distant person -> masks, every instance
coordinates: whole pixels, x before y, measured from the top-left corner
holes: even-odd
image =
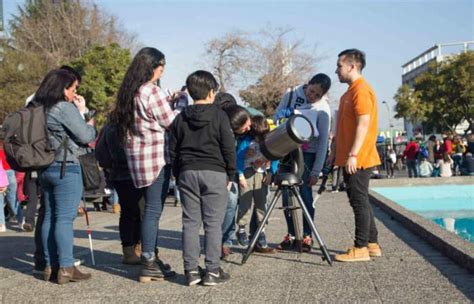
[[[437,139],[436,142],[436,143],[433,148],[434,152],[434,163],[435,165],[440,158],[441,160],[443,156],[442,149],[442,141]]]
[[[461,169],[461,175],[472,176],[474,175],[474,162],[473,155],[471,152],[467,152],[465,156],[462,163]]]
[[[387,169],[387,175],[389,178],[393,178],[394,176],[394,168],[397,161],[397,157],[395,152],[392,146],[388,146],[386,151],[387,163],[388,168]]]
[[[170,154],[173,167],[173,174],[177,179],[181,193],[183,232],[183,255],[186,284],[190,286],[203,282],[203,285],[211,286],[223,283],[230,279],[230,275],[222,270],[220,264],[222,237],[222,226],[228,202],[228,190],[235,175],[235,142],[227,115],[220,108],[213,104],[218,87],[217,82],[211,73],[204,71],[197,71],[188,76],[186,83],[189,93],[194,101],[194,105],[188,106],[176,119],[172,126],[170,142]],[[199,233],[202,223],[204,227],[205,260],[206,270],[204,275],[199,266],[199,258],[201,250]]]
[[[345,254],[339,254],[335,256],[335,260],[343,262],[369,261],[371,257],[378,257],[383,254],[378,243],[378,234],[373,213],[368,194],[369,181],[375,166],[380,165],[380,159],[376,147],[378,128],[378,108],[375,94],[373,90],[361,74],[366,62],[364,53],[356,49],[348,49],[338,54],[337,68],[336,73],[341,83],[347,83],[349,87],[345,94],[341,97],[339,106],[336,139],[336,147],[329,159],[335,158],[335,164],[344,168],[344,179],[350,203],[355,215],[355,238],[354,245],[349,248]]]
[[[451,155],[453,151],[453,146],[452,142],[453,138],[451,134],[447,133],[448,134],[445,134],[443,138],[443,142],[441,146],[440,151],[441,155],[444,155],[442,154],[447,153],[449,155]]]
[[[453,161],[447,152],[443,154],[443,159],[438,160],[436,167],[438,167],[440,172],[440,177],[450,177],[453,175],[452,172],[452,167]]]
[[[460,136],[456,136],[453,141],[453,152],[451,158],[452,156],[453,164],[453,175],[457,175],[457,172],[461,170],[460,169],[462,163],[463,157],[464,152],[465,153],[466,149],[465,145],[464,145]]]
[[[419,150],[419,146],[417,142],[415,137],[412,137],[407,145],[403,154],[402,158],[406,160],[406,164],[408,172],[409,178],[416,177],[414,178],[418,177],[418,172],[417,159]]]
[[[426,148],[428,149],[429,154],[428,161],[432,163],[433,165],[435,162],[435,149],[437,140],[435,135],[431,135],[428,140],[426,144]]]
[[[433,172],[433,165],[429,162],[427,158],[423,157],[419,165],[419,176],[422,177],[431,177]]]

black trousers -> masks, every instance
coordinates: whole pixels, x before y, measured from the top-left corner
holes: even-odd
[[[144,196],[143,190],[135,188],[131,179],[130,180],[112,181],[113,185],[118,194],[121,211],[119,221],[119,232],[123,248],[136,245],[140,241],[141,233],[141,222],[139,204],[140,199]]]
[[[34,232],[35,250],[34,254],[34,258],[35,268],[38,269],[43,269],[46,265],[46,261],[44,255],[43,245],[42,240],[42,225],[44,220],[45,214],[45,209],[43,195],[41,195],[40,203],[40,207],[38,211],[38,216],[36,228]]]
[[[24,183],[24,192],[28,197],[28,201],[26,209],[25,218],[25,222],[31,224],[34,228],[35,224],[35,217],[37,209],[38,202],[39,186],[37,178],[32,176],[33,173],[26,173]]]
[[[344,168],[344,181],[346,185],[346,189],[350,204],[353,209],[355,218],[355,240],[354,245],[357,247],[366,247],[370,241],[370,243],[377,243],[377,238],[378,234],[374,218],[372,207],[369,201],[368,190],[370,177],[372,173],[372,168],[358,170],[355,174],[349,175]]]

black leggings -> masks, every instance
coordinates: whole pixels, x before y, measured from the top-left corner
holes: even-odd
[[[114,188],[117,192],[121,209],[119,224],[119,231],[122,244],[123,247],[135,246],[140,240],[141,234],[141,224],[139,204],[140,199],[143,197],[143,191],[134,187],[132,180],[122,180],[120,181],[113,181]]]

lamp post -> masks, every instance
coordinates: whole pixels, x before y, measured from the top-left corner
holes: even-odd
[[[393,150],[393,137],[392,128],[391,111],[389,106],[387,102],[388,101],[382,101],[383,105],[384,103],[387,108],[388,114],[389,115],[388,120],[389,124],[390,140],[390,146]]]

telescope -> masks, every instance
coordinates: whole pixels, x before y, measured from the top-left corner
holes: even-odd
[[[301,146],[306,143],[312,138],[315,131],[310,121],[304,116],[299,114],[295,114],[275,129],[266,135],[265,139],[260,145],[260,149],[263,155],[269,160],[281,160],[279,168],[274,180],[274,182],[278,187],[261,223],[252,238],[246,252],[243,257],[242,264],[245,264],[250,255],[253,251],[257,241],[265,226],[275,206],[283,191],[287,191],[295,197],[303,212],[303,215],[308,222],[315,237],[319,244],[323,255],[322,259],[325,260],[332,266],[332,260],[298,191],[298,187],[303,183],[302,178],[304,171],[304,161]],[[299,207],[292,206],[287,207],[292,213],[295,225],[295,231],[299,231],[299,225],[296,220],[298,217],[296,211]]]

